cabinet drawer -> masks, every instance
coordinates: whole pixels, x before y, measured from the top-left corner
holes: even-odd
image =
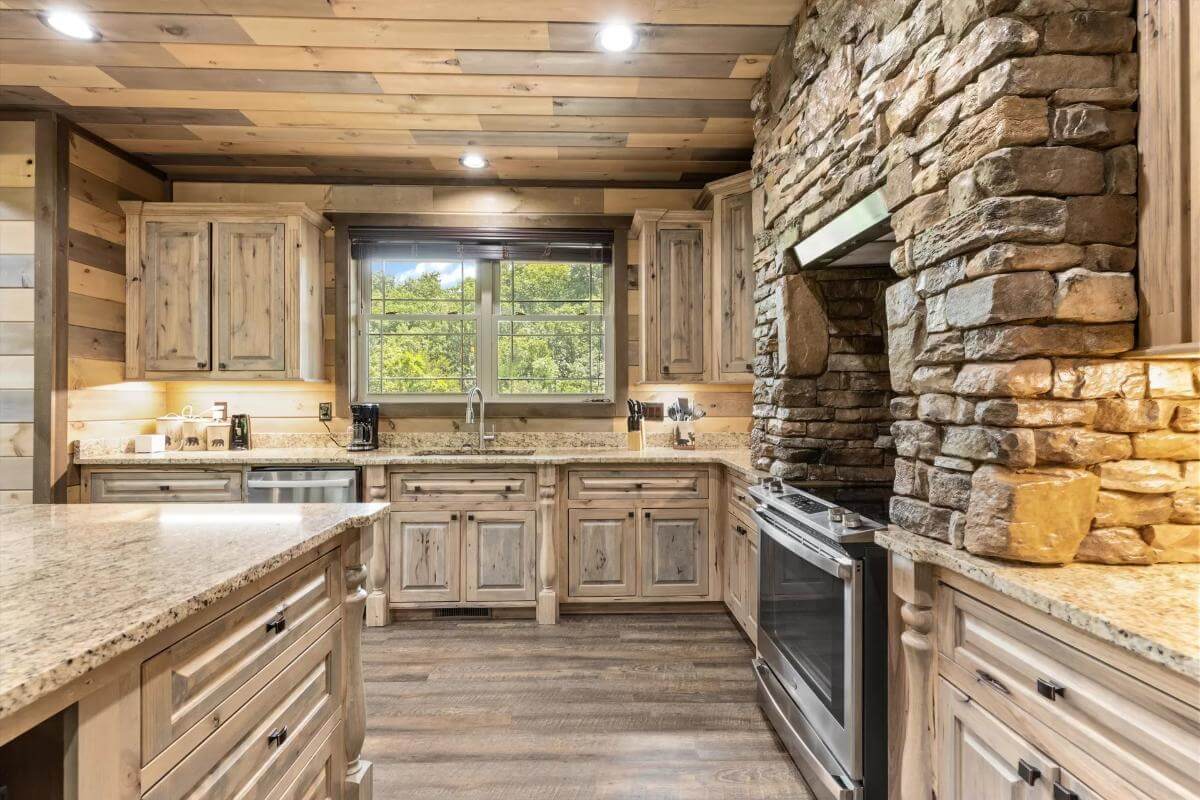
[[[338,722],[325,738],[318,737],[306,750],[270,796],[270,800],[342,800],[345,779],[342,723]],[[331,719],[327,726],[336,721]]]
[[[466,502],[473,503],[481,501],[512,502],[531,502],[535,499],[536,483],[534,473],[487,471],[480,472],[394,473],[390,480],[390,497],[393,502]]]
[[[144,795],[145,800],[214,800],[266,798],[323,729],[327,721],[337,716],[341,686],[341,625],[339,621],[308,648],[185,759]]]
[[[1200,713],[1149,685],[959,591],[944,587],[939,592],[939,649],[943,657],[951,661],[979,682],[980,691],[993,692],[1002,703],[1011,703],[1152,797],[1200,798],[1200,772],[1195,768],[1200,747]]]
[[[727,476],[726,486],[727,494],[727,508],[737,514],[748,520],[752,520],[755,502],[748,492],[750,484],[731,474]]]
[[[243,500],[242,475],[241,471],[180,471],[158,472],[121,471],[101,473],[92,472],[90,478],[90,502],[97,503],[162,502],[239,502]]]
[[[605,470],[573,470],[568,473],[568,495],[570,500],[614,499],[704,499],[708,496],[706,471],[665,471],[643,472]]]
[[[339,553],[334,551],[287,577],[144,662],[142,668],[142,763],[147,763],[197,724],[203,727],[194,735],[198,740],[220,726],[244,703],[249,695],[285,667],[286,660],[279,657],[325,619],[340,604]]]

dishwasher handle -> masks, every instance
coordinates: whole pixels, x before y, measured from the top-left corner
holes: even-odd
[[[298,488],[349,488],[354,478],[346,477],[344,478],[316,479],[274,480],[256,480],[252,478],[247,481],[248,488],[255,489]]]

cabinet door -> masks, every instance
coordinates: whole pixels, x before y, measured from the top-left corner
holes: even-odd
[[[286,333],[285,287],[286,277],[284,258],[285,227],[283,223],[216,223],[216,249],[218,368],[223,371],[252,371],[281,372],[286,369],[285,349]]]
[[[938,800],[1050,800],[1053,783],[1059,779],[1059,768],[1030,744],[1009,729],[943,678],[939,678],[937,718],[940,727],[938,741]]]
[[[753,331],[755,316],[753,296],[754,285],[752,211],[751,192],[747,192],[726,198],[722,205],[722,214],[719,220],[721,248],[718,265],[720,286],[719,307],[719,331],[717,335],[717,368],[721,378],[736,380],[752,379],[754,355],[754,342]]]
[[[211,371],[211,285],[210,228],[207,222],[188,221],[184,222],[146,222],[145,229],[143,283],[144,321],[142,335],[145,369],[149,371]]]
[[[460,512],[431,511],[427,512],[392,512],[390,519],[390,598],[392,602],[431,602],[440,601],[457,602],[462,599],[460,579],[460,549],[461,529]]]
[[[745,626],[746,604],[746,573],[747,541],[745,535],[738,530],[739,525],[744,528],[736,518],[731,515],[727,517],[724,535],[724,554],[725,562],[724,585],[725,604],[739,624]]]
[[[622,509],[569,509],[568,514],[568,594],[573,597],[627,597],[636,595],[636,530],[634,512]]]
[[[759,591],[760,559],[759,546],[747,536],[746,579],[746,620],[745,627],[748,635],[752,642],[757,643],[759,609]]]
[[[536,537],[535,511],[483,511],[468,513],[466,524],[466,601],[533,601],[535,596]]]
[[[705,266],[703,233],[698,229],[660,229],[656,276],[657,345],[659,378],[671,380],[702,380],[705,370]]]
[[[641,580],[643,596],[701,596],[708,594],[708,541],[707,508],[647,508],[643,510],[641,524]]]

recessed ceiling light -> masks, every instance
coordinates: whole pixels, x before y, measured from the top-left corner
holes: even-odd
[[[53,10],[46,13],[44,20],[47,25],[57,31],[73,38],[84,40],[95,40],[99,38],[99,34],[86,19],[86,18],[77,12],[66,10]]]
[[[459,163],[463,166],[470,169],[481,169],[488,166],[488,162],[484,156],[478,153],[467,153],[460,157]]]
[[[605,50],[611,52],[623,52],[631,48],[636,40],[636,34],[630,26],[623,23],[611,23],[604,26],[599,33],[598,40],[601,47]]]

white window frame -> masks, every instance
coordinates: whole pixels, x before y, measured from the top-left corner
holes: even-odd
[[[500,261],[488,259],[464,259],[476,262],[476,380],[488,404],[557,405],[613,403],[616,391],[615,299],[617,270],[611,260],[604,264],[604,293],[605,389],[603,393],[575,394],[500,394],[498,375],[498,325],[501,320],[496,284],[499,278]],[[351,260],[352,291],[356,299],[352,322],[354,345],[351,373],[354,377],[353,402],[378,403],[382,405],[430,404],[462,404],[465,394],[401,393],[372,393],[368,391],[368,339],[370,296],[370,281],[367,277],[371,259]],[[581,317],[574,315],[520,315],[520,321],[578,321]],[[417,315],[422,319],[468,319],[463,315]],[[408,315],[396,315],[401,320]]]

